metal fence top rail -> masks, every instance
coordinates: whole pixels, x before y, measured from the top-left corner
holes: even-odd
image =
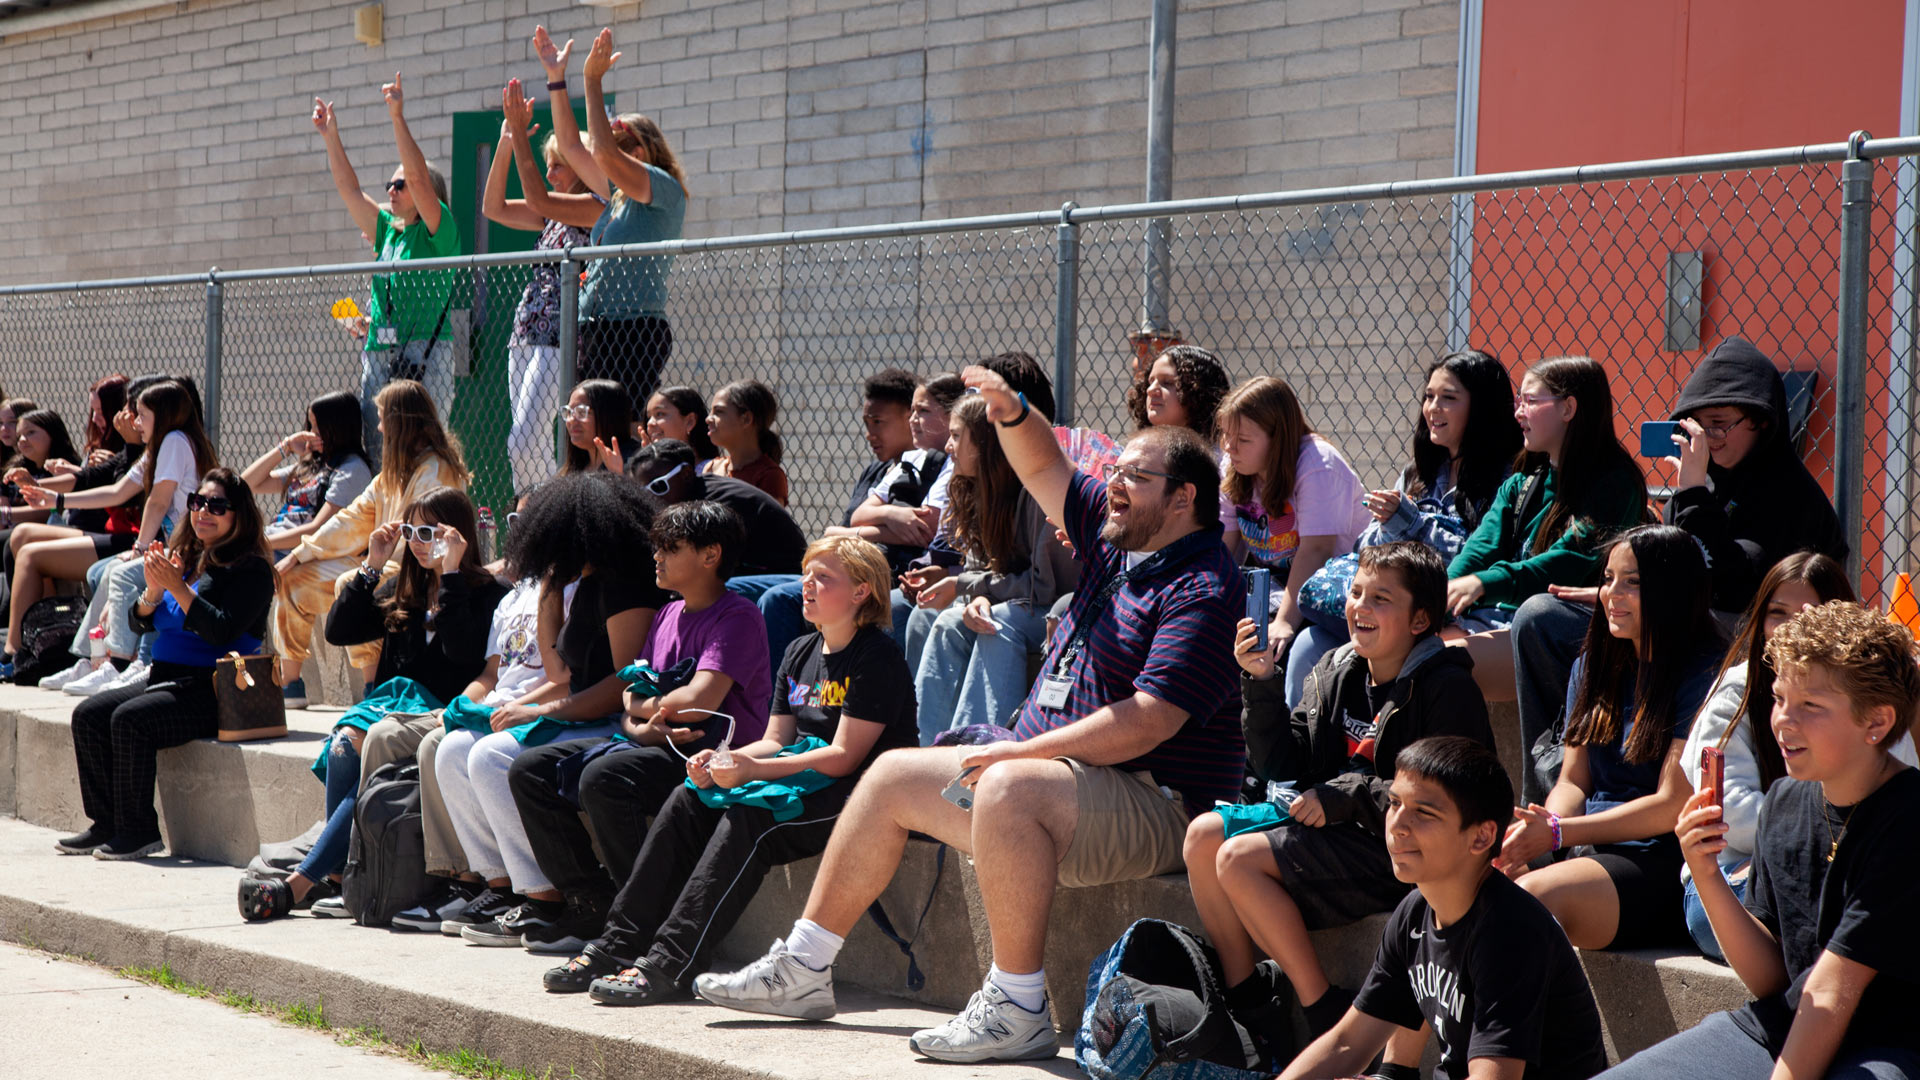
[[[1850,157],[1872,159],[1920,155],[1920,136],[1873,140],[1860,131],[1846,141],[1789,147],[1431,179],[1084,208],[1070,202],[1057,210],[1037,211],[823,229],[689,239],[640,244],[460,256],[392,262],[373,261],[167,275],[20,285],[0,287],[0,297],[128,288],[159,288],[262,280],[477,268],[545,263],[561,258],[590,259],[774,248],[834,242],[907,238],[944,233],[996,231],[1339,203],[1450,196],[1490,191],[1614,182],[1670,176],[1843,162]]]

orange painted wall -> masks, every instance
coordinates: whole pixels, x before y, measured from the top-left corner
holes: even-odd
[[[1671,251],[1698,251],[1703,257],[1702,345],[1736,333],[1753,340],[1782,367],[1821,372],[1807,453],[1815,473],[1824,473],[1831,454],[1830,426],[1838,247],[1837,166],[1480,195],[1476,200],[1472,309],[1474,343],[1505,359],[1518,375],[1530,360],[1566,353],[1591,354],[1612,369],[1619,428],[1633,448],[1639,420],[1662,417],[1704,351],[1663,352],[1666,259]],[[1839,141],[1856,128],[1897,135],[1904,13],[1902,0],[1621,0],[1599,5],[1550,0],[1485,0],[1475,170],[1481,173]],[[1869,401],[1877,401],[1886,368],[1883,350],[1869,379]],[[1878,487],[1868,484],[1867,521],[1878,521]],[[1883,232],[1892,226],[1884,193],[1874,224]],[[1877,538],[1867,545],[1867,568],[1878,562]],[[1872,315],[1884,343],[1883,304]],[[1881,439],[1869,420],[1869,455]],[[1891,184],[1891,167],[1880,168],[1879,184]],[[1656,466],[1649,482],[1670,479]]]

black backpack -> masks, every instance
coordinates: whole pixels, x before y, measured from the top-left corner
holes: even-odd
[[[1187,927],[1155,919],[1140,919],[1090,966],[1085,1009],[1075,1040],[1075,1058],[1082,1071],[1095,1080],[1268,1080],[1273,1069],[1258,1070],[1261,1054],[1255,1037],[1228,1012],[1216,952]]]
[[[425,870],[419,770],[414,758],[406,758],[383,765],[364,781],[357,798],[347,861],[343,873],[342,892],[345,905],[358,924],[370,927],[389,927],[394,915],[416,905],[431,891]]]
[[[40,679],[63,671],[74,663],[75,658],[70,649],[72,639],[78,631],[88,606],[85,599],[74,596],[50,596],[35,602],[23,616],[21,639],[14,647],[16,665],[14,679],[18,685],[36,685]]]

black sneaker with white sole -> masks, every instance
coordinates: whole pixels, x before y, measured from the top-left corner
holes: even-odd
[[[589,943],[599,938],[604,931],[611,900],[605,896],[567,894],[564,901],[565,907],[561,915],[547,926],[528,929],[523,935],[523,945],[528,952],[539,955],[578,956]]]
[[[447,918],[459,912],[479,894],[484,886],[456,879],[444,879],[441,887],[420,904],[396,914],[392,919],[391,928],[396,931],[409,932],[438,933]]]
[[[57,840],[55,846],[60,853],[70,855],[89,855],[96,849],[106,844],[111,839],[111,835],[94,827],[90,827],[78,834]]]
[[[451,936],[459,936],[466,927],[490,923],[522,902],[522,898],[505,889],[488,886],[482,890],[458,910],[446,915],[439,928],[441,933]]]
[[[158,836],[148,837],[118,837],[93,849],[92,856],[97,859],[108,861],[126,861],[142,859],[161,853],[165,847],[163,840]]]
[[[526,933],[537,928],[548,927],[564,913],[563,902],[528,899],[490,922],[463,927],[459,935],[470,944],[493,947],[520,947]]]

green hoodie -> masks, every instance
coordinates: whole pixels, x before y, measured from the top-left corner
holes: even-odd
[[[1515,473],[1502,483],[1485,515],[1448,567],[1449,580],[1475,574],[1485,588],[1480,603],[1511,611],[1529,597],[1546,591],[1549,585],[1578,586],[1592,583],[1598,571],[1598,548],[1612,534],[1642,522],[1647,510],[1638,478],[1622,467],[1601,477],[1590,492],[1585,505],[1576,507],[1576,520],[1542,552],[1530,555],[1534,537],[1554,501],[1558,471],[1550,466],[1545,469],[1537,508],[1525,522],[1516,521],[1522,494],[1532,474]],[[1502,540],[1511,535],[1519,540],[1510,550],[1502,550]]]

